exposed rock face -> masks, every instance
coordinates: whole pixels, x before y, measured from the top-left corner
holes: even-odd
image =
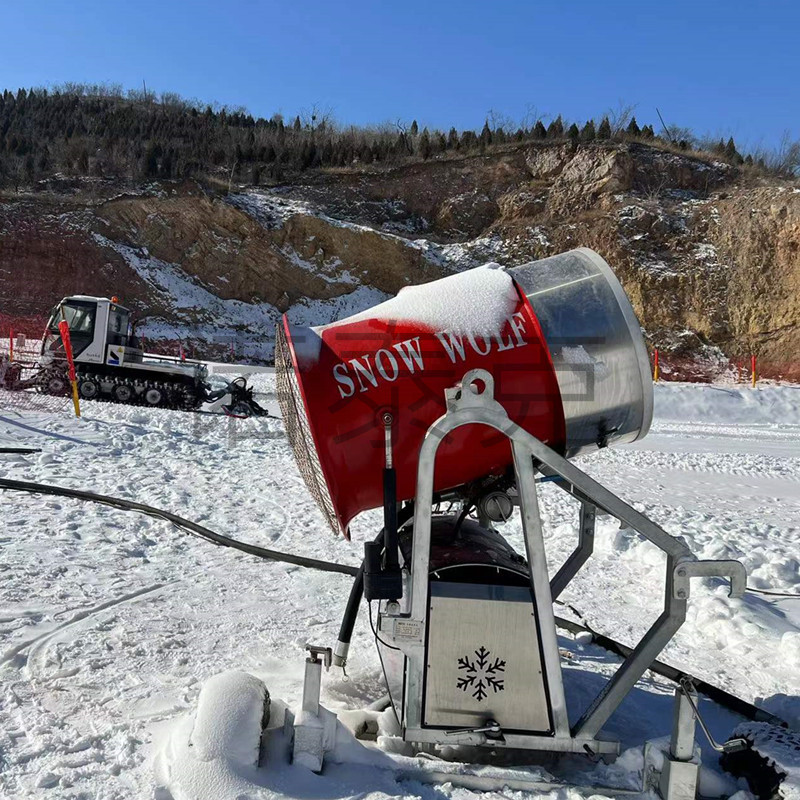
[[[206,329],[187,333],[201,339],[218,314],[221,326],[263,338],[281,312],[288,310],[304,322],[323,322],[374,303],[411,283],[419,283],[490,260],[512,265],[578,246],[596,248],[618,272],[653,345],[688,358],[704,355],[743,357],[755,351],[776,375],[800,360],[800,188],[790,185],[748,182],[729,166],[638,144],[526,145],[482,155],[437,160],[381,171],[351,170],[307,175],[303,183],[271,191],[242,190],[227,197],[213,196],[195,185],[156,186],[105,199],[93,188],[93,195],[0,197],[0,313],[39,314],[66,293],[121,294],[134,307],[178,331],[202,319]]]
[[[788,188],[780,191],[760,188],[729,197],[720,203],[718,222],[708,231],[720,255],[730,266],[726,310],[731,330],[737,341],[750,343],[750,350],[773,362],[791,359],[800,363],[800,189]]]
[[[448,198],[440,205],[435,218],[436,227],[453,235],[476,235],[493,223],[499,215],[499,208],[497,203],[484,193],[474,191]]]

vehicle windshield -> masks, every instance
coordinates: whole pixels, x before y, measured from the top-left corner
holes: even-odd
[[[92,303],[80,303],[73,301],[59,305],[52,312],[49,328],[57,330],[62,317],[63,309],[63,317],[67,322],[71,333],[93,334],[96,309],[96,305]]]
[[[56,306],[52,311],[48,325],[48,330],[43,343],[43,351],[51,351],[55,353],[63,351],[63,346],[59,332],[59,324],[63,317],[67,321],[74,352],[76,356],[85,349],[93,341],[96,312],[96,304],[92,302],[86,302],[75,300],[68,300]]]

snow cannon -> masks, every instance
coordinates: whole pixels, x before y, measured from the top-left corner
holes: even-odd
[[[479,368],[493,376],[494,394],[513,422],[567,458],[601,447],[635,440],[647,434],[652,415],[652,381],[641,329],[623,289],[606,262],[590,249],[578,249],[511,269],[490,264],[423,285],[404,288],[395,298],[354,316],[317,328],[294,326],[285,316],[278,327],[275,359],[279,397],[287,433],[303,478],[332,530],[349,537],[349,523],[360,512],[383,505],[385,445],[390,438],[398,502],[414,497],[419,449],[430,425],[446,411],[444,391],[458,384],[466,372]],[[506,438],[477,425],[454,431],[440,449],[433,485],[437,494],[507,474],[512,466],[511,449]]]
[[[316,329],[294,327],[284,319],[277,335],[276,370],[285,427],[305,481],[333,529],[344,531],[358,512],[383,505],[383,528],[364,547],[364,559],[353,580],[336,642],[307,644],[301,704],[294,711],[274,700],[268,686],[234,674],[221,680],[232,694],[242,693],[250,746],[223,742],[218,748],[230,770],[261,751],[271,759],[290,752],[295,768],[322,771],[326,760],[396,769],[398,777],[429,783],[450,783],[472,789],[549,792],[558,786],[529,767],[545,758],[550,772],[575,770],[575,757],[614,758],[621,744],[605,725],[685,621],[693,578],[729,578],[732,596],[743,596],[746,575],[739,561],[700,561],[677,539],[586,474],[570,458],[607,446],[632,442],[646,434],[652,415],[651,379],[640,330],[630,305],[608,265],[595,252],[579,249],[509,270],[490,265],[401,291],[396,298],[360,314]],[[575,663],[562,675],[562,645],[556,628],[591,637],[589,629],[554,617],[554,602],[583,568],[589,571],[598,518],[603,514],[661,551],[665,566],[662,609],[637,645],[615,650],[625,654],[614,669],[596,673]],[[700,766],[694,736],[698,710],[696,690],[683,672],[678,674],[671,740],[651,743],[642,774],[664,800],[694,800]],[[388,694],[363,713],[337,715],[324,705],[323,670],[347,665],[352,634],[364,598],[378,658],[364,673],[368,654],[362,648],[354,674],[373,674],[380,660]],[[563,536],[577,522],[574,550],[551,575],[545,545]],[[652,582],[650,553],[640,582],[630,575],[636,548],[627,552],[624,585],[613,590],[635,602],[637,589]],[[217,719],[225,715],[218,684],[200,693],[198,719]],[[538,510],[546,496],[550,513],[546,522]]]

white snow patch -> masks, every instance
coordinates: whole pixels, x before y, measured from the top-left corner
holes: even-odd
[[[671,382],[654,384],[655,415],[660,419],[673,421],[771,425],[777,426],[788,423],[797,423],[800,416],[800,386],[790,385],[757,387],[726,385],[711,385]]]
[[[0,656],[4,694],[0,703],[1,795],[23,799],[45,797],[167,797],[153,784],[152,751],[170,755],[174,778],[207,797],[402,798],[480,800],[488,795],[446,786],[432,790],[412,781],[397,784],[390,769],[402,758],[352,740],[337,740],[337,756],[318,777],[288,765],[277,735],[259,768],[187,758],[198,691],[209,676],[233,668],[262,678],[272,696],[300,708],[306,643],[335,643],[349,580],[260,560],[189,537],[160,520],[66,499],[5,492],[0,553]],[[30,456],[0,455],[0,475],[123,497],[173,511],[218,531],[266,547],[352,565],[360,562],[359,545],[332,538],[296,467],[282,424],[272,419],[245,420],[86,402],[79,421],[64,413],[0,413],[0,437],[11,445],[42,448]],[[800,386],[738,387],[659,383],[652,432],[642,441],[579,458],[579,466],[689,546],[699,558],[742,558],[752,587],[800,593]],[[800,600],[749,594],[731,601],[717,579],[693,580],[687,621],[660,658],[798,724],[800,713],[797,688]],[[650,545],[601,517],[595,553],[561,596],[599,630],[627,644],[634,644],[663,610],[664,558]],[[672,717],[671,684],[647,674],[610,719],[605,729],[622,740],[623,756],[607,768],[566,760],[560,777],[577,782],[639,786],[642,740],[668,734]],[[323,675],[323,705],[359,717],[385,690],[367,615],[361,611],[350,650],[347,682],[336,669]],[[592,644],[561,636],[567,701],[573,722],[620,661]],[[540,503],[551,575],[575,547],[576,503],[552,484],[541,484]],[[724,741],[742,720],[704,698],[701,708],[715,738]],[[382,524],[380,512],[367,512],[352,524],[355,541],[372,537]],[[274,375],[254,377],[259,402],[275,401]],[[717,757],[699,734],[704,764],[721,781]],[[502,530],[517,550],[523,550],[517,514]],[[552,800],[578,800],[580,793],[567,788],[548,795]],[[400,747],[395,734],[381,724],[381,744]]]
[[[477,268],[449,276],[423,285],[404,287],[396,297],[364,312],[344,320],[340,320],[340,324],[372,319],[412,322],[436,331],[446,331],[459,335],[488,337],[498,335],[504,323],[518,302],[518,296],[512,278],[498,264],[490,263]]]

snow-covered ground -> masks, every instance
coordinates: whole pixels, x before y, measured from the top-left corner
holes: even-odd
[[[348,578],[263,561],[195,539],[151,518],[70,500],[4,492],[0,540],[0,797],[170,798],[154,777],[153,759],[184,726],[204,680],[226,669],[242,669],[264,678],[272,696],[299,706],[305,643],[333,644],[349,585]],[[0,454],[0,476],[58,484],[138,500],[181,514],[223,533],[263,546],[356,565],[363,540],[380,526],[378,513],[367,513],[354,524],[353,544],[333,538],[301,482],[279,420],[246,420],[86,403],[81,421],[62,413],[19,413],[0,409],[0,445],[42,448],[34,454]],[[745,388],[662,383],[656,387],[656,418],[650,435],[640,443],[581,458],[580,466],[686,542],[700,558],[741,558],[752,587],[800,594],[800,387]],[[734,601],[713,581],[695,582],[687,622],[662,658],[800,725],[800,600],[752,594]],[[596,556],[563,595],[595,628],[623,641],[637,641],[662,605],[663,561],[657,550],[606,519],[600,521]],[[363,759],[360,769],[333,764],[321,777],[276,763],[255,772],[243,769],[207,786],[206,797],[360,798],[394,796],[470,800],[467,790],[396,781],[375,756],[354,750],[349,754]],[[578,781],[635,785],[643,762],[637,744],[670,733],[672,686],[648,674],[611,719],[606,729],[621,738],[625,752],[616,765],[573,776]],[[334,669],[323,677],[323,703],[337,711],[362,709],[385,693],[366,613],[361,615],[355,634],[346,678]],[[562,636],[565,676],[573,714],[618,662],[602,650]],[[541,496],[551,563],[556,566],[574,546],[576,510],[554,487],[545,487]],[[705,795],[737,788],[717,773],[716,756],[703,742]],[[705,701],[714,735],[724,740],[739,719]],[[511,521],[504,532],[519,547],[519,524]],[[262,390],[272,392],[272,375],[254,377]],[[209,780],[207,772],[197,771],[187,782]],[[550,796],[578,797],[566,789]]]

